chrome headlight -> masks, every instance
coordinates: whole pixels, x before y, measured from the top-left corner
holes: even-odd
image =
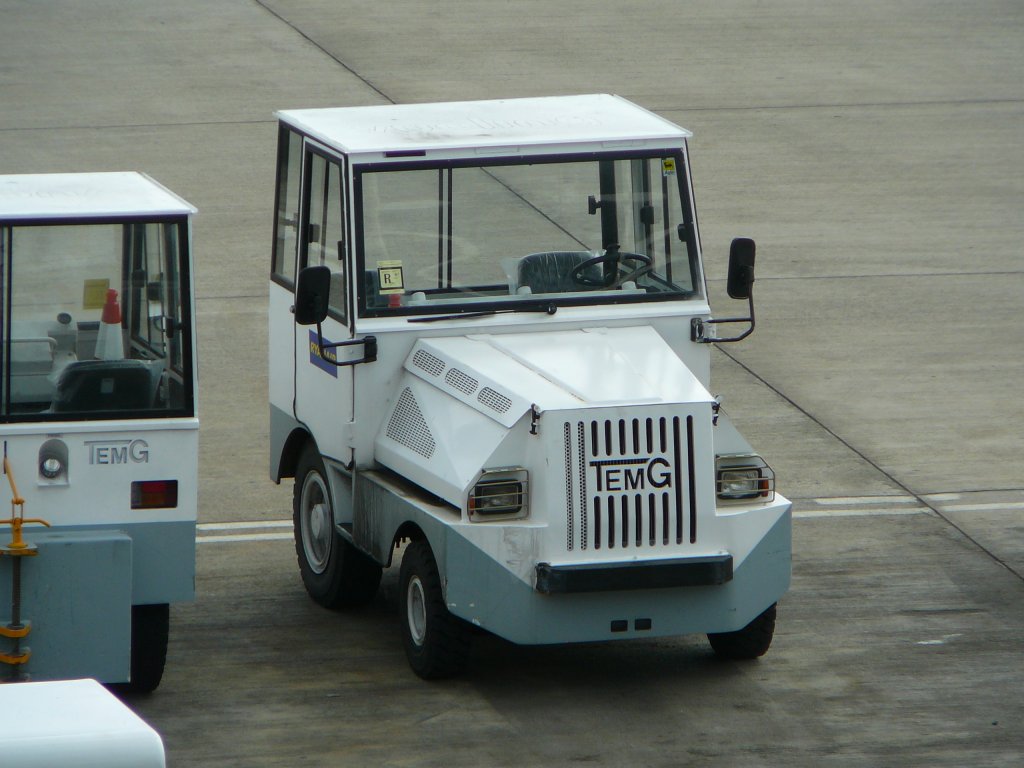
[[[775,492],[775,476],[773,471],[760,456],[753,454],[729,454],[716,456],[716,494],[719,499],[725,501],[773,501]]]
[[[475,522],[498,519],[521,519],[528,516],[528,472],[520,467],[485,469],[469,492],[467,505],[470,520]]]

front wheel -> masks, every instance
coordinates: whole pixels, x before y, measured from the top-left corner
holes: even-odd
[[[436,562],[429,545],[424,539],[410,543],[403,556],[400,572],[400,595],[399,606],[403,643],[410,666],[417,675],[425,679],[440,679],[456,674],[464,667],[469,649],[469,638],[466,625],[457,617],[451,614],[446,607]]]
[[[720,633],[709,633],[707,637],[714,651],[718,657],[731,660],[745,660],[757,658],[765,654],[772,643],[776,620],[776,605],[775,603],[743,628],[734,632]]]
[[[377,593],[382,573],[382,567],[342,537],[335,529],[332,501],[323,460],[311,444],[304,450],[297,467],[293,500],[293,520],[297,558],[303,583],[308,593],[318,604],[331,609],[361,606],[369,603]]]

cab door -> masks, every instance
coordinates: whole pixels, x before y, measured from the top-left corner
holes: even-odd
[[[322,455],[348,465],[352,462],[353,377],[351,365],[339,366],[333,363],[359,358],[360,346],[332,347],[328,345],[350,340],[352,336],[348,298],[346,258],[348,249],[344,160],[309,144],[308,139],[304,159],[302,212],[299,229],[299,267],[325,265],[331,270],[328,316],[321,326],[324,348],[322,352],[317,342],[317,327],[295,324],[295,417],[311,431]]]

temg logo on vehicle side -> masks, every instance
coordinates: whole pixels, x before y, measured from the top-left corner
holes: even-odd
[[[123,440],[108,440],[86,441],[85,444],[88,448],[89,460],[89,465],[122,465],[132,463],[149,463],[149,445],[144,439],[125,439]]]

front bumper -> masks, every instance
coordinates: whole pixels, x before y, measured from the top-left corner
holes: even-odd
[[[536,591],[545,594],[558,594],[721,585],[733,579],[733,557],[727,553],[693,558],[608,564],[604,565],[575,565],[553,566],[547,563],[538,564],[536,568]]]

